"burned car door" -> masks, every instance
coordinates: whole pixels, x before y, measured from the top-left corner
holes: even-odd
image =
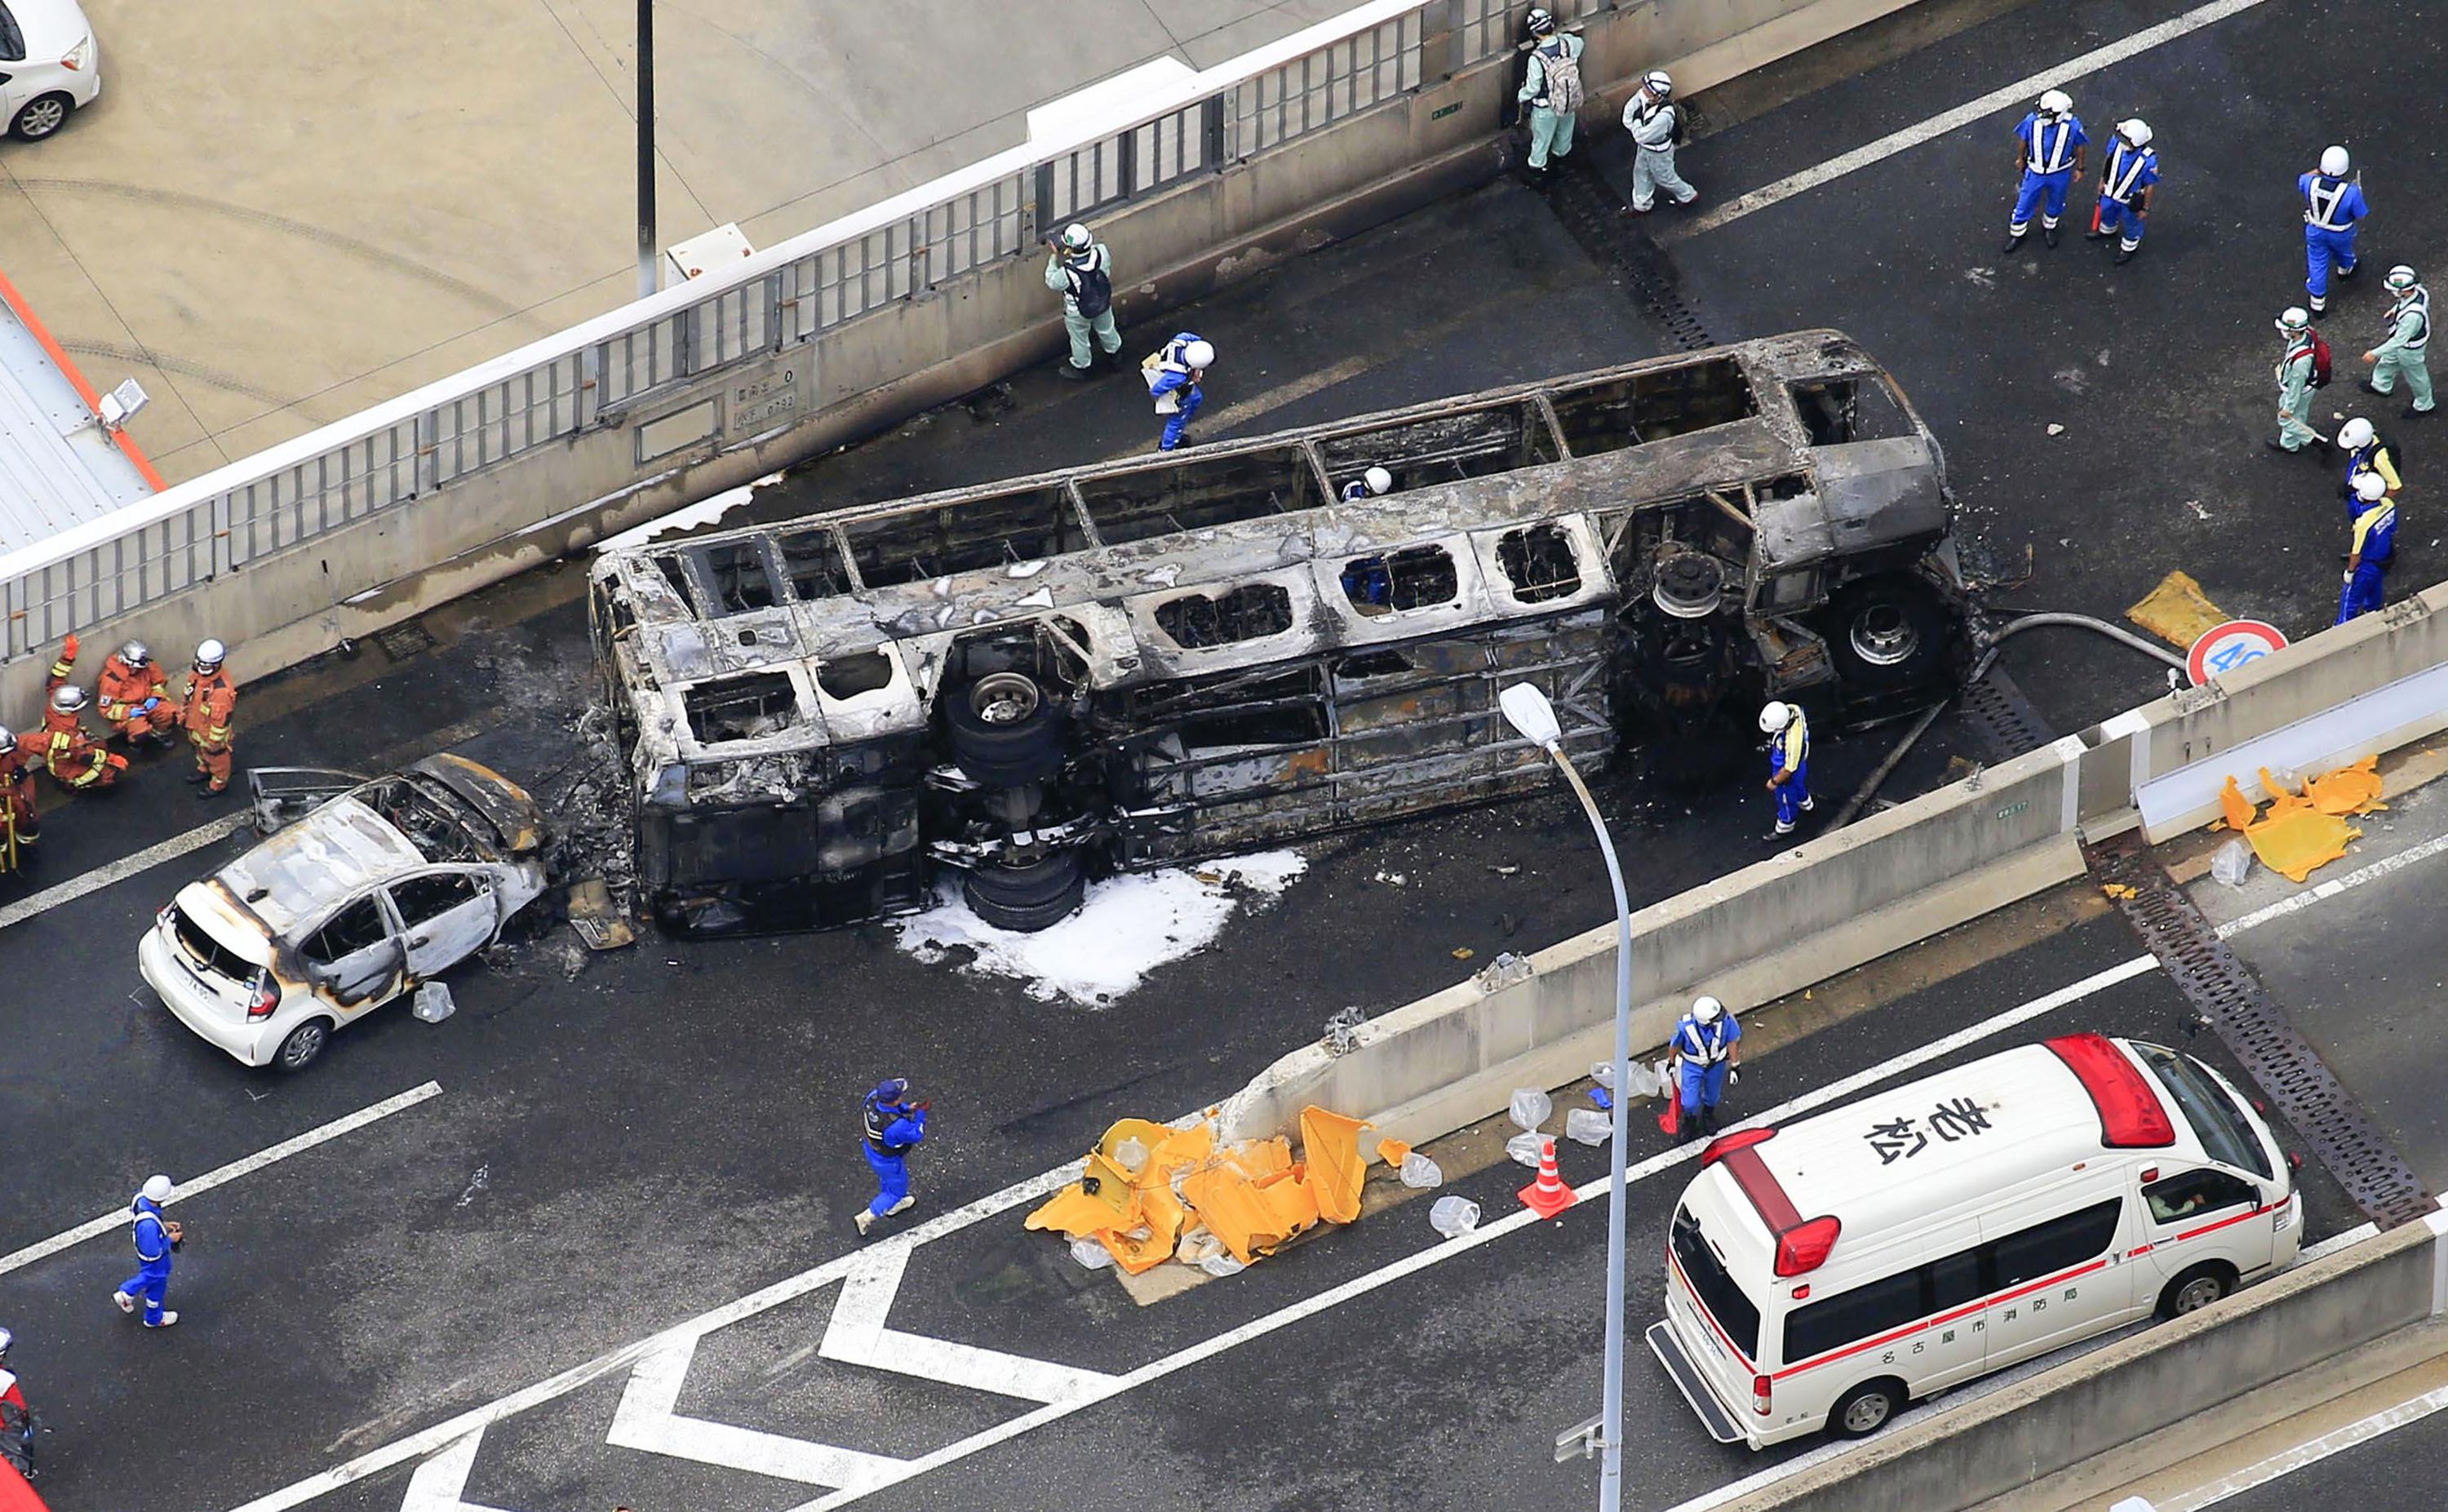
[[[361,1011],[390,999],[401,985],[402,947],[375,894],[369,892],[345,905],[298,947],[316,994],[347,1012]]]
[[[391,884],[389,891],[406,935],[409,973],[417,980],[430,979],[489,942],[500,921],[498,901],[488,876],[482,871],[448,869],[419,874]]]
[[[253,824],[258,834],[267,836],[299,819],[326,802],[367,783],[365,775],[337,770],[302,767],[252,767],[246,774],[250,789]]]

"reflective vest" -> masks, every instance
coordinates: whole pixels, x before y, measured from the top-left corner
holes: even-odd
[[[2411,311],[2420,317],[2415,335],[2404,344],[2404,350],[2419,352],[2427,348],[2428,329],[2428,297],[2426,288],[2418,284],[2402,295],[2392,308],[2384,324],[2384,336],[2393,338],[2404,315]]]
[[[2112,144],[2103,182],[2103,195],[2118,203],[2130,203],[2137,187],[2145,187],[2155,167],[2155,152],[2148,147],[2137,149],[2120,136]]]
[[[2071,168],[2076,122],[2071,115],[2053,122],[2037,114],[2029,119],[2025,148],[2026,166],[2030,171],[2040,174],[2054,174]]]
[[[2314,347],[2308,335],[2298,343],[2290,344],[2275,371],[2276,381],[2283,387],[2289,381],[2288,372],[2298,361],[2309,361],[2316,355]],[[2305,380],[2308,386],[2311,374],[2307,372]]]
[[[1808,736],[1807,719],[1800,709],[1795,708],[1787,728],[1775,737],[1771,747],[1776,772],[1787,773],[1798,771],[1808,755]]]
[[[131,1203],[132,1234],[137,1256],[142,1264],[148,1268],[168,1264],[171,1253],[169,1237],[163,1224],[161,1211],[140,1196]],[[158,1253],[147,1254],[147,1236],[145,1226],[148,1221],[154,1226],[150,1240]]]
[[[1681,1059],[1704,1066],[1713,1066],[1727,1059],[1731,1043],[1728,1032],[1728,1019],[1722,1015],[1714,1024],[1703,1025],[1695,1019],[1687,1016],[1677,1026],[1673,1048]]]
[[[888,1143],[887,1135],[893,1125],[909,1118],[916,1110],[911,1106],[878,1103],[871,1097],[864,1103],[864,1137],[869,1145],[878,1153],[889,1156],[905,1155],[910,1145]]]
[[[1635,96],[1635,111],[1627,120],[1627,125],[1637,145],[1648,150],[1662,150],[1673,146],[1677,126],[1675,107],[1671,102],[1655,102],[1641,104],[1649,98],[1644,94]]]
[[[2344,213],[2343,202],[2354,186],[2350,181],[2313,174],[2305,188],[2307,203],[2304,218],[2307,224],[2328,231],[2344,231],[2352,229],[2354,220]]]
[[[2374,565],[2386,565],[2393,557],[2397,512],[2394,504],[2384,499],[2379,503],[2366,507],[2355,516],[2350,551],[2361,555],[2363,562]]]

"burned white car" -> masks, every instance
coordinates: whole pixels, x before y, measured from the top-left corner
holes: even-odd
[[[1562,711],[1570,751],[1586,763],[1746,725],[1761,698],[1794,699],[1835,729],[1923,706],[1960,678],[1965,598],[1951,539],[1954,512],[1939,447],[1889,376],[1847,336],[1822,330],[1742,343],[1282,433],[598,554],[589,604],[635,821],[640,886],[667,928],[700,930],[837,925],[922,907],[938,868],[958,868],[976,911],[1004,928],[1042,928],[1072,909],[1088,876],[1238,851],[1523,792],[1550,782],[1549,766],[1498,714],[1498,687],[1526,679]],[[1395,481],[1382,496],[1352,486],[1382,467]]]
[[[332,1034],[486,947],[545,888],[543,814],[526,791],[484,765],[443,754],[372,781],[346,774],[272,768],[250,773],[259,818],[284,827],[211,876],[183,888],[139,944],[140,970],[173,1014],[197,1034],[248,1065],[299,1070],[319,1057]]]

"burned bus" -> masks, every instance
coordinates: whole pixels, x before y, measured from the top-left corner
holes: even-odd
[[[1643,744],[1683,738],[1781,697],[1841,727],[1923,705],[1960,678],[1964,601],[1941,450],[1892,378],[1846,335],[1821,330],[1711,349],[1279,433],[599,553],[589,603],[634,820],[640,888],[664,927],[682,932],[835,926],[923,908],[948,868],[982,918],[1007,928],[1040,928],[1071,911],[1089,878],[1291,841],[1542,788],[1551,771],[1498,713],[1499,687],[1528,679],[1552,698],[1575,759],[1594,767]],[[1384,496],[1342,497],[1373,466],[1395,475]]]

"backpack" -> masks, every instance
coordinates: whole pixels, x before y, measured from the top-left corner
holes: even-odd
[[[1556,52],[1551,54],[1543,47],[1535,50],[1542,70],[1545,107],[1559,114],[1577,113],[1583,101],[1584,93],[1578,62],[1567,44],[1559,37]]]
[[[1081,316],[1093,320],[1112,309],[1112,286],[1109,274],[1093,263],[1085,267],[1066,266],[1071,295]]]
[[[2332,376],[2332,354],[2330,346],[2316,329],[2311,329],[2308,334],[2312,351],[2312,369],[2309,380],[2309,387],[2316,390],[2328,386]]]

